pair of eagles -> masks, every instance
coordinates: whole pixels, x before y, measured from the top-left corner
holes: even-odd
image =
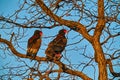
[[[67,32],[67,30],[63,29],[61,30],[60,30],[58,34],[55,38],[56,39],[52,39],[54,40],[49,43],[47,48],[45,52],[46,56],[48,60],[55,60],[53,59],[59,60],[61,58],[61,54],[63,50],[64,50],[67,43],[67,39],[66,39],[65,35]],[[33,36],[29,38],[27,48],[27,52],[26,56],[33,60],[33,58],[34,60],[36,56],[39,49],[41,45],[41,43],[42,39],[41,41],[42,31],[36,30],[33,35]]]

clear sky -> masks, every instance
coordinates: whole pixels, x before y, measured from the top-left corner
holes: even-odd
[[[7,15],[5,16],[12,14],[13,13],[16,8],[17,10],[17,6],[18,0],[0,0],[0,16],[2,14],[3,15]]]

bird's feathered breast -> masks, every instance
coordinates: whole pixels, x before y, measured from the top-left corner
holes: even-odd
[[[58,36],[54,41],[53,39],[54,44],[53,42],[53,49],[56,51],[60,51],[61,53],[64,49],[66,45],[67,41],[68,40],[64,37],[66,36],[59,36],[61,37]]]
[[[56,52],[62,52],[64,49],[67,43],[67,38],[66,40],[65,36],[58,35],[54,40],[50,42],[48,46],[48,50],[52,50]]]
[[[34,48],[39,48],[41,44],[41,39],[34,36],[32,37],[28,40],[28,47],[31,48],[29,47]]]
[[[27,51],[28,53],[33,54],[37,54],[38,51],[40,47],[41,43],[41,37],[37,36],[38,35],[34,35],[28,40]]]

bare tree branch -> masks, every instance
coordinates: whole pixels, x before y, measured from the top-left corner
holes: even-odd
[[[120,77],[120,72],[118,73],[114,72],[113,67],[111,60],[112,59],[107,59],[107,64],[109,65],[109,69],[111,73],[114,77]]]
[[[75,30],[82,34],[85,38],[91,42],[92,41],[91,37],[88,33],[85,27],[81,24],[77,22],[66,20],[63,19],[52,13],[52,11],[44,4],[42,0],[36,0],[36,1],[40,7],[44,10],[44,12],[52,18],[59,23],[63,25],[67,25],[66,26],[71,28],[71,29],[75,27]]]
[[[21,53],[20,53],[17,51],[16,50],[13,46],[11,42],[10,42],[5,39],[0,38],[0,42],[3,43],[7,44],[8,46],[12,52],[14,54],[19,57],[23,58],[27,58],[25,54]],[[41,58],[37,56],[35,59],[39,61],[46,61],[46,58]]]

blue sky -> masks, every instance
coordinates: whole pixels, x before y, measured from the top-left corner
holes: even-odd
[[[0,0],[0,16],[2,14],[3,15],[7,15],[5,16],[12,14],[13,13],[16,8],[17,10],[17,6],[18,0]]]
[[[75,64],[75,63],[82,62],[83,60],[86,61],[82,63],[84,63],[87,62],[83,56],[81,58],[82,51],[83,53],[82,48],[84,48],[87,44],[87,46],[86,50],[87,48],[86,54],[90,56],[91,57],[95,56],[94,55],[94,53],[91,46],[88,42],[89,41],[83,40],[81,45],[81,43],[79,44],[76,44],[75,48],[74,46],[68,46],[65,48],[71,51],[67,51],[67,55],[66,53],[67,57],[71,60],[70,61]],[[9,17],[7,16],[13,14],[15,10],[19,7],[18,2],[20,0],[0,0],[0,15],[3,15]],[[50,30],[48,29],[42,29],[43,33],[44,31],[43,37],[43,41],[44,40],[42,44],[43,45],[45,46],[40,47],[43,49],[39,51],[38,54],[39,55],[44,56],[44,49],[47,47],[47,43],[49,43],[53,38],[48,39],[44,38],[45,37],[51,36],[52,34],[52,36],[56,35],[56,34],[60,28],[58,30],[58,26],[57,28],[54,28]],[[66,36],[69,38],[68,43],[69,44],[73,42],[80,41],[78,40],[82,38],[81,37],[78,33],[74,31],[70,31],[68,35]],[[94,72],[89,69],[92,67],[86,67],[85,71],[83,71],[87,74],[90,74],[88,75],[93,77]],[[33,33],[35,29],[29,29],[27,37],[24,38],[24,41],[28,41],[27,40]],[[27,43],[27,42],[22,43],[22,42],[18,44],[22,45],[23,48],[26,49]],[[29,59],[27,59],[25,60],[28,65],[33,66],[33,64],[31,64]],[[81,51],[80,49],[78,54],[78,52],[74,50],[70,50],[70,49],[74,49],[72,48],[81,49]],[[17,50],[20,52],[26,53],[25,52],[27,51],[23,50],[23,51],[20,49]],[[11,55],[9,59],[8,57],[8,62],[10,59],[13,60],[11,59],[16,58],[12,56]],[[7,61],[3,61],[5,60],[4,59],[0,60],[0,63],[5,62],[7,62]],[[10,65],[15,65],[14,63],[10,63]],[[79,35],[78,37],[74,37],[77,35]],[[20,63],[16,63],[17,66]],[[75,20],[77,19],[72,19]],[[1,29],[0,32],[1,34]],[[8,37],[3,37],[6,38]],[[43,53],[43,54],[39,54],[42,53]],[[97,77],[97,72],[96,75]],[[3,33],[2,35],[4,35]],[[77,46],[79,45],[79,47]],[[81,67],[83,67],[82,65]],[[84,21],[83,22],[84,24]],[[67,64],[67,61],[66,62]]]

